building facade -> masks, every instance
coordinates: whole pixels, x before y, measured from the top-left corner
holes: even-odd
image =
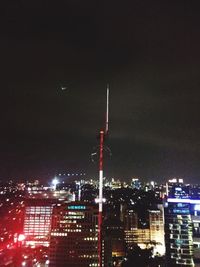
[[[192,222],[190,212],[190,208],[188,203],[183,203],[179,202],[175,203],[169,203],[165,213],[165,230],[166,252],[167,266],[194,266],[193,257],[193,248],[192,227]]]
[[[167,266],[195,266],[199,266],[200,260],[200,200],[191,199],[187,198],[179,199],[181,198],[169,198],[166,205],[165,212],[165,232],[166,252]]]
[[[87,267],[98,266],[98,210],[96,205],[82,203],[80,202],[71,202],[67,204],[63,204],[59,206],[55,206],[53,210],[52,223],[51,235],[50,244],[50,267],[62,267],[66,266],[71,267]]]
[[[164,255],[165,251],[164,228],[164,210],[162,205],[158,205],[158,207],[154,209],[148,211],[147,223],[146,223],[145,227],[141,227],[139,223],[140,217],[139,219],[137,214],[134,210],[128,209],[125,212],[124,221],[124,225],[125,239],[127,248],[131,248],[134,244],[136,244],[142,249],[153,247],[154,249],[153,253],[155,254]]]
[[[38,246],[49,246],[50,237],[51,225],[53,206],[54,201],[47,199],[27,199],[26,201],[25,208],[25,212],[24,223],[23,232],[25,236],[25,243],[24,241],[25,246],[37,247]]]

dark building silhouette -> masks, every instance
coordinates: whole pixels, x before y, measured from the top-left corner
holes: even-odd
[[[104,267],[118,266],[118,265],[125,255],[125,246],[124,233],[124,229],[123,224],[117,216],[113,216],[109,217],[104,220],[103,229],[103,255]]]

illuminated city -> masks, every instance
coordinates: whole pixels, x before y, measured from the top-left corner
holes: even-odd
[[[98,266],[98,204],[96,200],[98,196],[98,180],[86,178],[79,180],[80,176],[69,182],[60,176],[55,187],[55,178],[46,185],[41,184],[39,180],[21,183],[8,182],[1,185],[1,206],[0,211],[3,219],[1,223],[1,253],[0,258],[2,266],[81,266]],[[154,181],[144,182],[139,178],[133,178],[126,182],[121,182],[113,178],[104,178],[103,194],[104,194],[102,234],[102,266],[130,266],[130,262],[133,258],[145,266],[198,266],[200,258],[200,185],[185,184],[182,178],[170,179],[161,185]]]
[[[200,118],[200,36],[199,3],[192,1],[162,1],[136,0],[128,1],[60,0],[56,1],[40,0],[5,0],[0,2],[0,32],[1,70],[0,89],[1,93],[0,170],[0,267],[200,267]]]

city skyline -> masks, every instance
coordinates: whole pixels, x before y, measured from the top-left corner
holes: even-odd
[[[100,266],[99,261],[97,241],[99,241],[99,234],[98,195],[98,181],[84,180],[64,183],[54,180],[48,186],[37,180],[23,183],[15,182],[0,184],[0,191],[1,201],[0,205],[1,221],[0,227],[1,237],[0,242],[1,252],[0,259],[2,266],[55,267],[75,266],[80,267]],[[107,267],[113,266],[124,267],[130,267],[137,262],[141,266],[192,266],[199,266],[200,258],[200,184],[185,184],[183,179],[172,179],[163,184],[153,183],[142,183],[140,179],[134,178],[129,184],[114,180],[110,181],[106,180],[104,184],[104,199],[101,254],[102,258],[102,266]]]
[[[172,4],[166,3],[142,1],[120,4],[113,1],[99,3],[78,1],[62,1],[54,5],[43,1],[21,1],[2,3],[2,11],[0,31],[1,37],[1,100],[1,124],[0,175],[1,179],[35,177],[48,178],[61,170],[84,171],[90,176],[98,175],[98,166],[91,162],[90,157],[94,147],[98,145],[97,135],[104,123],[106,99],[106,83],[110,84],[110,135],[107,143],[112,151],[112,157],[106,160],[105,173],[107,177],[121,177],[127,180],[134,176],[161,180],[173,176],[182,177],[189,182],[197,182],[200,175],[199,161],[200,157],[199,129],[199,72],[200,68],[198,6],[193,3],[177,2]]]

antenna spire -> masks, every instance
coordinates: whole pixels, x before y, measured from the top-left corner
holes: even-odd
[[[105,134],[108,134],[109,120],[109,84],[107,84],[107,95],[106,110],[106,121]]]

